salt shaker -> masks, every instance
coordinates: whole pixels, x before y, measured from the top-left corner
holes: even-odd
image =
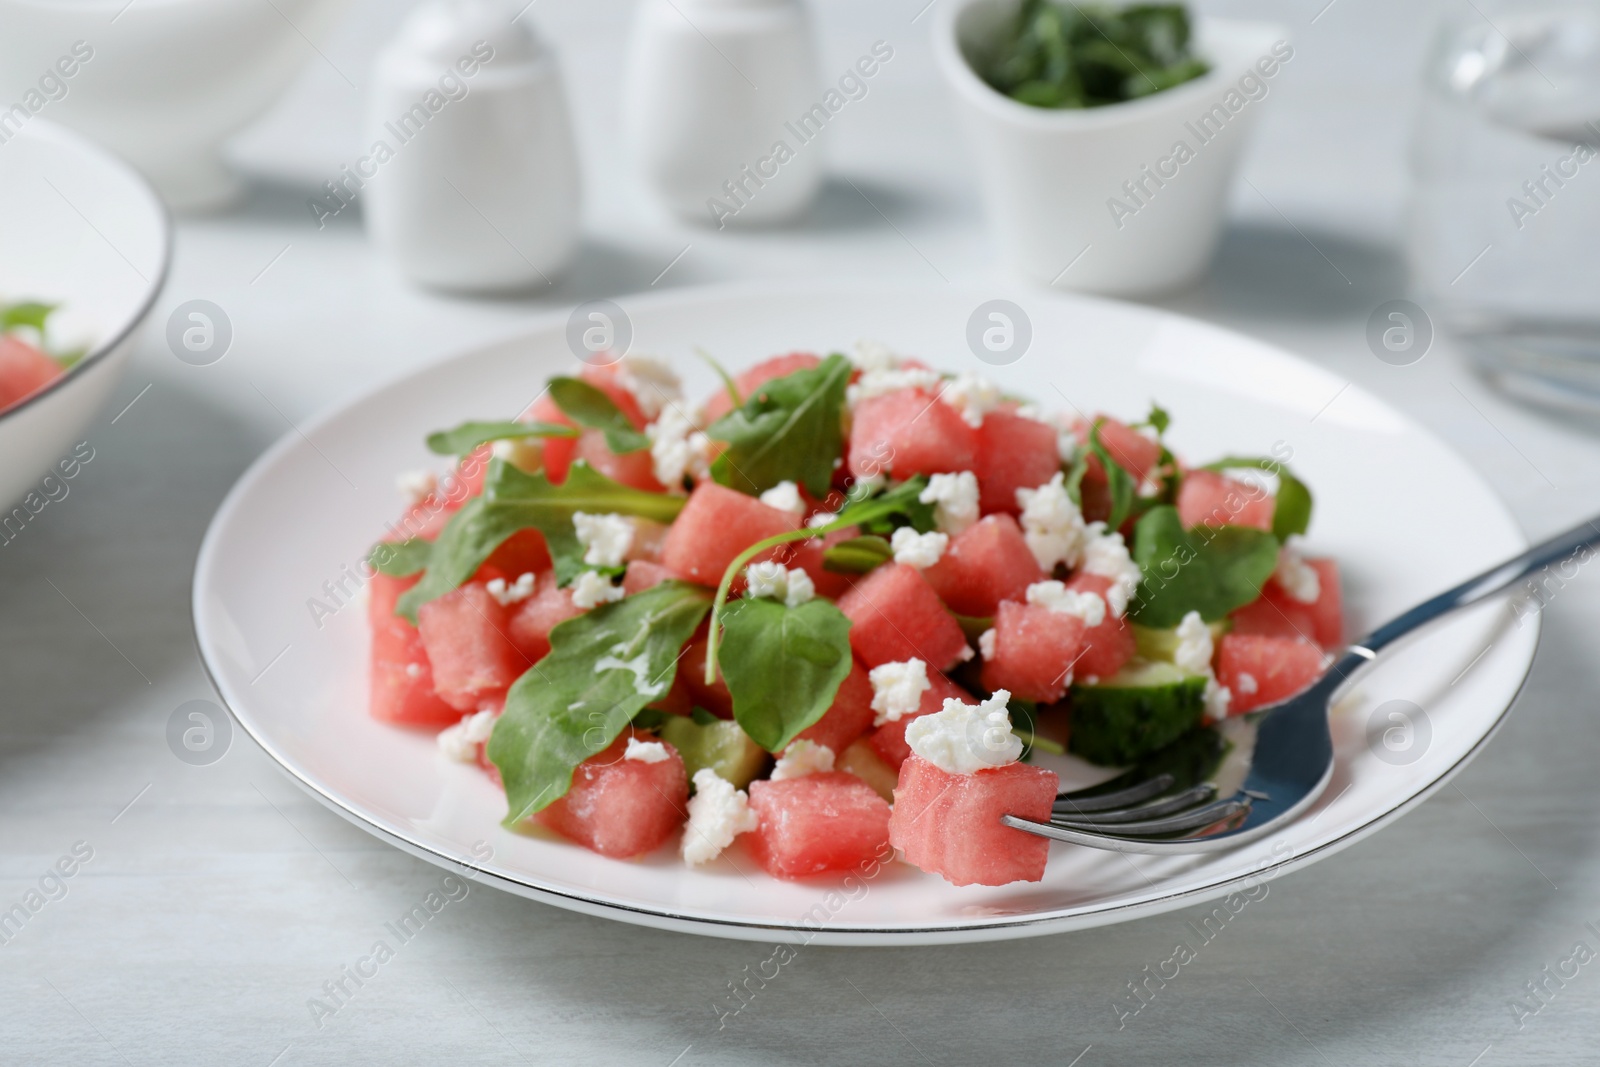
[[[642,178],[668,208],[684,218],[723,228],[732,224],[782,222],[798,216],[810,206],[821,183],[824,159],[807,116],[822,97],[810,19],[800,0],[641,0],[634,29],[625,98],[627,135]]]
[[[367,179],[362,195],[369,234],[410,279],[425,286],[463,292],[516,291],[548,285],[569,260],[577,244],[580,190],[576,151],[556,57],[527,25],[494,0],[431,0],[412,12],[375,64],[367,121],[369,152],[357,165]]]

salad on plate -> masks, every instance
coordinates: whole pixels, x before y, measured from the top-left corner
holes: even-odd
[[[740,849],[775,878],[807,879],[899,860],[959,885],[1000,885],[1043,878],[1049,843],[1001,824],[1003,814],[1048,821],[1065,759],[1114,768],[1165,760],[1212,772],[1231,744],[1218,724],[1297,692],[1319,677],[1343,632],[1337,563],[1303,552],[1313,498],[1287,467],[1287,446],[1191,466],[1165,444],[1169,415],[1156,405],[1140,421],[1049,412],[975,374],[948,374],[865,342],[850,356],[789,353],[752,366],[695,406],[665,362],[635,355],[582,365],[511,421],[465,422],[426,439],[451,468],[400,476],[412,503],[370,554],[370,714],[387,724],[435,730],[442,757],[480,765],[505,791],[508,829],[559,836],[618,860],[675,849],[693,867]]]

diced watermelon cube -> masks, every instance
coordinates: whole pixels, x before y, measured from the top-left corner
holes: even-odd
[[[846,772],[825,772],[780,781],[760,780],[750,783],[749,800],[760,821],[757,829],[743,837],[751,854],[768,873],[780,878],[795,879],[862,868],[889,857],[890,806],[866,782]]]
[[[976,703],[974,696],[941,672],[930,670],[928,678],[931,687],[923,693],[916,711],[899,719],[887,722],[872,732],[870,743],[881,758],[896,771],[911,753],[905,738],[907,726],[916,718],[942,710],[945,699],[958,699],[965,703]]]
[[[542,451],[544,469],[549,481],[558,484],[563,483],[577,449],[577,438],[550,437],[543,440]],[[564,414],[551,396],[547,393],[538,398],[528,411],[529,420],[568,426],[576,426],[574,422]]]
[[[952,775],[914,754],[901,765],[889,827],[891,841],[907,862],[959,886],[975,884],[993,886],[1042,879],[1048,855],[1048,840],[1004,825],[999,819],[1005,814],[1047,823],[1060,785],[1057,773],[1024,763],[982,769],[973,774]]]
[[[507,610],[487,590],[482,582],[473,581],[423,605],[418,611],[418,627],[432,667],[436,692],[447,703],[463,711],[476,711],[486,701],[500,696],[532,663],[516,648],[508,634]]]
[[[800,733],[797,737],[828,747],[837,755],[871,728],[875,715],[871,707],[873,691],[867,672],[858,661],[853,661],[849,673],[839,687],[832,705],[817,722]]]
[[[1098,626],[1086,628],[1074,675],[1080,679],[1088,677],[1107,678],[1117,673],[1136,653],[1136,642],[1133,632],[1124,618],[1113,615],[1109,608]],[[1068,589],[1079,592],[1092,592],[1104,599],[1112,581],[1104,576],[1079,572],[1065,583]]]
[[[468,501],[481,493],[490,459],[490,448],[485,444],[462,458],[455,469],[441,480],[435,491],[426,498],[410,507],[390,532],[395,541],[418,537],[431,541],[436,538],[451,517]]]
[[[977,463],[975,469],[980,487],[980,510],[986,514],[997,512],[1020,514],[1015,491],[1020,488],[1033,488],[1045,483],[1061,468],[1056,428],[1039,421],[1018,415],[1010,407],[989,411],[977,432]]]
[[[990,617],[1002,600],[1024,601],[1027,586],[1047,579],[1026,542],[1017,520],[1008,514],[990,514],[951,539],[944,554],[937,563],[923,571],[924,577],[954,613],[967,616]]]
[[[584,613],[584,609],[573,604],[570,589],[559,588],[554,570],[547,570],[540,575],[533,595],[510,608],[505,632],[526,663],[536,663],[551,651],[549,632],[560,623]]]
[[[665,581],[677,579],[677,575],[669,568],[661,564],[645,560],[636,560],[628,561],[622,584],[625,594],[630,596],[654,587]]]
[[[649,492],[663,492],[664,488],[655,476],[653,459],[648,449],[622,454],[614,453],[609,447],[601,430],[584,430],[578,438],[573,459],[586,461],[598,473],[620,484]]]
[[[368,611],[371,639],[369,708],[372,716],[379,720],[403,725],[441,728],[459,721],[463,711],[444,702],[434,690],[433,672],[419,630],[406,619],[393,613],[401,595],[420,580],[420,574],[399,579],[378,573],[369,580]]]
[[[33,346],[13,335],[0,333],[0,410],[7,408],[45,387],[65,374],[61,365]]]
[[[727,567],[740,552],[759,541],[798,528],[798,518],[793,514],[767,506],[755,498],[706,480],[697,485],[668,532],[661,549],[661,563],[693,582],[713,586],[720,582]]]
[[[922,389],[906,389],[861,401],[855,406],[847,466],[853,475],[861,477],[890,472],[898,480],[914,475],[968,471],[975,468],[977,456],[977,431],[965,422],[953,406],[939,401]]]
[[[944,671],[971,652],[960,627],[921,572],[905,564],[888,563],[867,574],[837,601],[839,609],[851,620],[850,641],[857,656],[869,668],[889,662],[920,658],[931,667]]]
[[[485,562],[485,567],[493,569],[512,583],[524,573],[540,574],[550,569],[552,562],[544,537],[538,529],[528,528],[514,533],[491,554]]]
[[[1041,703],[1054,703],[1065,695],[1082,648],[1085,626],[1082,618],[1038,605],[1004,601],[999,606],[994,619],[994,655],[983,662],[981,676],[983,685],[991,691],[1006,688],[1016,697]]]
[[[1318,679],[1323,674],[1325,655],[1318,646],[1310,642],[1290,638],[1230,633],[1223,636],[1218,646],[1216,671],[1218,682],[1231,691],[1230,713],[1240,713],[1270,704],[1300,692]]]
[[[1265,493],[1263,489],[1227,477],[1217,472],[1204,470],[1193,470],[1185,474],[1178,493],[1177,506],[1184,527],[1236,525],[1271,531],[1276,505],[1275,498]]]
[[[708,644],[705,633],[700,633],[688,643],[679,663],[676,678],[682,680],[690,694],[693,704],[719,718],[732,720],[733,716],[731,694],[720,672],[715,682],[708,686],[704,680]]]
[[[1100,440],[1114,461],[1133,476],[1136,481],[1142,480],[1160,460],[1160,444],[1120,421],[1100,414]],[[1079,424],[1074,430],[1081,443],[1088,443],[1093,421]],[[1099,470],[1103,479],[1104,473],[1097,460],[1089,465]]]
[[[802,370],[814,368],[822,362],[815,354],[796,352],[770,358],[754,365],[735,376],[735,384],[742,399],[748,400],[768,381]],[[725,389],[719,389],[710,396],[702,407],[703,424],[707,425],[727,414],[732,408],[732,402]]]
[[[675,749],[664,742],[669,758],[654,763],[624,758],[630,731],[625,731],[611,746],[580,764],[575,770],[569,792],[537,813],[534,819],[565,837],[603,855],[615,858],[626,858],[652,851],[668,841],[687,819],[688,782],[683,761]],[[648,735],[639,735],[641,740],[656,740]]]
[[[1343,607],[1338,566],[1335,560],[1307,558],[1305,562],[1317,572],[1319,579],[1319,595],[1317,601],[1307,604],[1289,595],[1275,578],[1268,581],[1260,598],[1232,614],[1232,633],[1255,634],[1315,641],[1325,649],[1336,649],[1344,643]]]
[[[824,565],[825,553],[829,547],[859,535],[859,527],[852,526],[834,532],[821,539],[811,539],[786,545],[775,552],[773,558],[788,567],[803,569],[812,580],[818,595],[836,599],[844,594],[854,583],[854,575],[826,570]]]

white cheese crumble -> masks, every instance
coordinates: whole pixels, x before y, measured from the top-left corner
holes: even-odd
[[[835,754],[831,748],[806,739],[797,739],[787,746],[777,761],[769,777],[773,782],[801,777],[815,773],[828,772],[834,770]]]
[[[996,650],[997,633],[992,627],[982,632],[979,636],[978,642],[979,650],[985,660],[989,660],[994,657]]]
[[[659,417],[644,429],[651,442],[650,450],[654,473],[658,481],[670,489],[679,489],[686,474],[700,481],[707,477],[714,447],[710,438],[699,430],[677,404],[668,404],[661,411]]]
[[[938,562],[948,546],[949,535],[938,531],[920,534],[911,527],[899,527],[892,532],[891,543],[895,562],[922,569],[932,566]]]
[[[762,504],[777,510],[799,515],[805,513],[806,505],[800,495],[798,488],[794,482],[785,480],[760,494],[759,499]]]
[[[1282,546],[1274,573],[1274,578],[1290,597],[1302,603],[1313,604],[1321,597],[1320,574],[1305,559],[1301,552],[1302,540],[1299,535],[1291,535]]]
[[[1054,612],[1076,616],[1089,628],[1099,626],[1105,619],[1107,608],[1105,600],[1095,592],[1070,590],[1060,581],[1048,580],[1031,584],[1026,590],[1025,596],[1029,604],[1040,606]]]
[[[928,484],[919,495],[920,503],[935,505],[937,523],[944,531],[952,535],[960,533],[975,523],[979,515],[979,489],[976,475],[970,471],[955,473],[943,473],[930,476]]]
[[[659,741],[642,741],[637,737],[631,736],[628,740],[623,759],[647,763],[657,763],[665,761],[669,758],[669,754],[664,744]]]
[[[696,794],[688,801],[688,819],[682,842],[682,855],[687,865],[696,866],[716,858],[739,834],[756,830],[758,823],[757,815],[749,808],[747,794],[719,776],[711,768],[702,768],[692,776]]]
[[[999,386],[990,380],[968,372],[962,372],[944,384],[939,394],[939,399],[956,409],[967,424],[975,428],[981,426],[985,416],[1003,403],[1003,395]]]
[[[864,371],[878,371],[891,370],[899,366],[900,357],[882,342],[868,339],[857,340],[851,362]]]
[[[946,699],[941,711],[918,717],[906,728],[906,740],[912,752],[950,774],[971,774],[986,768],[1001,766],[1016,762],[1022,754],[1022,740],[1012,732],[1007,704],[1011,694],[1002,688],[977,706],[969,705],[957,698]]]
[[[815,598],[815,588],[813,580],[803,569],[790,569],[786,577],[786,591],[784,600],[787,607],[795,608]]]
[[[628,518],[619,514],[590,514],[579,511],[573,514],[573,523],[577,538],[586,550],[583,559],[584,564],[601,567],[615,567],[623,565],[634,538],[635,527]]]
[[[452,760],[469,763],[476,762],[478,745],[489,740],[498,715],[492,710],[485,710],[466,716],[456,724],[441,731],[437,736],[437,744],[442,753]]]
[[[609,578],[595,571],[586,570],[581,573],[571,586],[571,597],[574,605],[584,610],[589,610],[601,604],[618,601],[626,595],[622,586],[613,584]]]
[[[918,711],[923,694],[931,688],[925,662],[917,657],[904,661],[888,662],[872,669],[868,674],[873,691],[871,707],[875,713],[874,726],[881,726]]]
[[[1252,695],[1257,692],[1259,687],[1256,679],[1250,674],[1241,672],[1236,679],[1236,685],[1239,692],[1245,695]]]
[[[1083,552],[1083,572],[1108,578],[1112,583],[1106,594],[1106,601],[1114,616],[1122,616],[1142,577],[1142,573],[1138,565],[1132,561],[1122,537],[1118,532],[1106,532],[1104,522],[1093,522],[1086,527],[1087,540]]]
[[[1228,688],[1220,685],[1214,678],[1208,678],[1204,695],[1204,717],[1210,721],[1219,722],[1227,717],[1232,694]]]
[[[617,379],[633,395],[646,419],[654,420],[667,405],[682,398],[681,380],[668,363],[658,358],[644,355],[629,355],[622,358]]]
[[[852,408],[862,401],[912,388],[921,389],[931,394],[937,393],[943,379],[938,372],[926,368],[910,368],[876,369],[864,371],[855,383],[848,386],[846,392],[846,402]]]
[[[495,600],[504,606],[510,606],[527,599],[535,592],[536,576],[530,572],[526,572],[508,585],[504,578],[498,577],[489,580],[486,584],[486,589]]]
[[[1071,499],[1064,486],[1064,475],[1058,470],[1048,482],[1033,489],[1019,488],[1015,493],[1017,504],[1022,510],[1021,522],[1025,541],[1042,569],[1049,573],[1059,562],[1074,567],[1082,555],[1087,535],[1081,511]]]
[[[815,598],[815,588],[813,580],[803,569],[787,569],[781,563],[765,561],[749,565],[745,572],[747,587],[745,596],[752,598],[767,597],[783,601],[787,607],[797,607]]]
[[[1197,611],[1190,611],[1184,616],[1176,630],[1178,640],[1173,661],[1179,668],[1192,674],[1210,674],[1214,649],[1210,629]]]
[[[807,528],[816,529],[825,526],[837,519],[837,514],[825,510],[811,516],[806,522]]]
[[[435,472],[425,469],[417,469],[401,473],[396,479],[396,487],[404,497],[413,503],[421,503],[434,493],[438,485],[438,476]]]

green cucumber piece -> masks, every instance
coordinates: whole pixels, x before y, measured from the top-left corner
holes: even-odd
[[[1146,660],[1173,661],[1179,643],[1176,628],[1156,629],[1133,623],[1131,627],[1135,638],[1138,657]],[[1231,621],[1225,618],[1208,624],[1214,644],[1231,628]]]
[[[743,788],[765,768],[769,755],[747,736],[737,722],[718,719],[702,724],[689,717],[669,715],[659,728],[659,735],[679,752],[690,780],[699,769],[709,768],[738,788]]]
[[[1199,724],[1204,712],[1205,676],[1189,674],[1167,661],[1134,659],[1116,675],[1092,685],[1073,685],[1071,692],[1071,727],[1068,749],[1093,763],[1114,766],[1127,765],[1173,742]]]

